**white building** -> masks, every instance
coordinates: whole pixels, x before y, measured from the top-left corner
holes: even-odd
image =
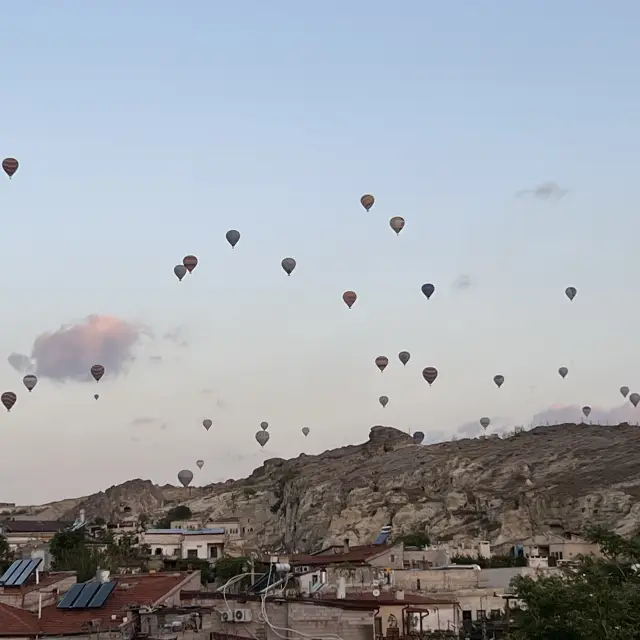
[[[149,545],[152,556],[191,559],[203,559],[213,563],[224,554],[225,530],[220,528],[209,528],[207,529],[150,529],[142,533],[140,537],[140,543]]]

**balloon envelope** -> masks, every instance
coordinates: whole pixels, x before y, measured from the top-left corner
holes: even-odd
[[[494,376],[493,380],[497,387],[500,388],[504,382],[505,379],[504,376],[499,374],[499,375]]]
[[[258,443],[259,443],[261,447],[264,447],[268,441],[270,437],[269,433],[265,430],[266,431],[259,431],[255,434],[255,438]]]
[[[423,371],[423,377],[427,383],[431,386],[438,376],[438,372],[436,368],[432,367],[426,367]]]
[[[11,178],[17,171],[19,166],[19,162],[14,158],[9,157],[2,160],[2,167],[6,174]]]
[[[310,429],[306,426],[301,429],[301,430],[304,436],[306,437],[310,433]]]
[[[632,403],[634,407],[637,407],[639,402],[640,402],[640,394],[639,394],[635,392],[630,394],[629,399],[631,403]]]
[[[355,303],[357,299],[357,294],[353,291],[348,290],[344,292],[342,297],[344,302],[348,307],[350,309]]]
[[[93,377],[96,381],[97,383],[102,378],[105,372],[105,370],[103,366],[98,364],[91,366],[90,372]]]
[[[567,287],[565,290],[565,294],[571,302],[574,299],[577,294],[577,289],[574,287]]]
[[[375,202],[375,198],[371,195],[370,194],[366,194],[361,197],[360,202],[367,212],[371,209]]]
[[[284,271],[290,276],[296,267],[297,264],[295,258],[286,258],[282,260],[281,265]]]
[[[395,231],[397,235],[401,232],[405,225],[405,220],[401,217],[398,216],[391,218],[389,223],[392,230]]]
[[[488,428],[488,427],[490,424],[490,420],[488,417],[484,417],[480,419],[480,423],[483,428],[484,429]]]
[[[236,230],[229,230],[226,234],[226,239],[233,249],[236,246],[240,239],[240,233]]]
[[[37,383],[37,378],[34,374],[29,374],[24,376],[23,381],[24,386],[27,388],[30,393],[35,387]]]
[[[174,267],[174,273],[180,282],[183,279],[187,272],[187,268],[182,264],[179,264]]]
[[[97,400],[99,399],[99,394],[94,394],[94,399]]]
[[[416,431],[413,435],[412,437],[415,444],[421,444],[425,438],[425,434],[421,431]]]
[[[0,400],[7,410],[9,412],[15,404],[17,400],[17,395],[13,392],[5,392],[0,396]]]
[[[629,393],[629,389],[630,390],[628,386],[623,386],[621,387],[620,388],[620,392],[622,396],[626,398]]]
[[[591,407],[589,406],[584,406],[582,409],[582,414],[583,412],[584,416],[588,418],[591,412]]]
[[[435,287],[434,285],[430,283],[425,283],[427,284],[423,284],[421,288],[422,292],[429,300],[435,291]]]
[[[188,255],[183,258],[183,265],[187,270],[190,274],[198,264],[198,260],[196,256],[192,255]]]
[[[267,430],[269,426],[268,422],[264,421],[262,422],[261,422],[260,426],[263,431],[265,431]]]
[[[204,465],[204,461],[202,460],[198,460],[196,463],[199,469],[202,469]]]
[[[190,484],[193,479],[193,473],[189,470],[181,470],[178,474],[178,479],[181,484],[186,487]]]
[[[212,424],[212,420],[208,419],[204,419],[202,423],[204,427],[207,431],[211,428]]]
[[[406,365],[410,359],[410,353],[406,351],[401,351],[398,355],[398,357],[401,363],[406,366]]]
[[[386,396],[380,396],[379,401],[379,402],[383,408],[388,404],[389,400],[390,399]]]
[[[560,367],[558,370],[559,375],[564,379],[568,373],[568,368],[566,367]]]
[[[378,356],[375,360],[376,365],[380,370],[382,373],[389,363],[388,358],[385,356]]]

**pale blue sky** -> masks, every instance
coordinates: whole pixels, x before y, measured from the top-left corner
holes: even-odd
[[[89,385],[42,383],[0,419],[1,450],[30,453],[2,455],[0,500],[36,502],[98,490],[136,475],[173,483],[178,470],[206,460],[199,482],[246,474],[263,459],[253,438],[261,419],[271,422],[268,455],[291,456],[364,440],[372,423],[452,434],[460,424],[488,415],[522,423],[554,403],[618,407],[621,383],[639,389],[636,285],[638,269],[640,130],[638,2],[573,0],[500,2],[364,1],[182,2],[61,0],[49,3],[21,2],[3,8],[0,32],[3,54],[0,155],[17,157],[22,165],[13,180],[0,180],[0,281],[4,303],[0,351],[29,353],[35,336],[96,312],[147,324],[159,335],[180,325],[189,344],[181,348],[158,339],[142,346],[139,360],[125,377],[103,380],[98,404]],[[558,203],[513,195],[549,180],[570,191]],[[171,269],[188,252],[201,259],[194,274],[178,284]],[[23,391],[19,375],[6,364],[0,368],[1,390]],[[440,378],[429,389],[419,373],[427,365],[439,368]],[[229,227],[241,230],[242,240],[233,253],[223,238]],[[406,229],[397,239],[387,225],[393,215],[405,216]],[[297,258],[298,269],[287,279],[278,264],[286,255]],[[340,301],[344,289],[356,289],[360,298],[351,312]],[[374,193],[378,202],[368,215],[358,204],[361,194]],[[458,292],[450,286],[462,273],[471,276],[472,289]],[[436,284],[436,294],[428,303],[419,290],[424,281]],[[372,360],[383,353],[392,363],[379,375]],[[403,370],[395,355],[406,348],[414,357]],[[137,417],[158,418],[154,426],[130,426]],[[576,285],[579,297],[570,305],[562,291]],[[491,381],[497,372],[507,377],[500,392]],[[555,371],[564,364],[571,369],[564,383]],[[199,423],[207,415],[215,422],[207,434]],[[382,393],[391,398],[384,412],[376,402]],[[159,366],[148,361],[156,353],[165,359]],[[306,441],[299,432],[304,424],[312,429]]]

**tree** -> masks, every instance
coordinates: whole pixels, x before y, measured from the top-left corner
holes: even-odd
[[[0,571],[3,572],[8,568],[13,560],[13,553],[10,548],[9,544],[5,536],[0,535]]]
[[[189,520],[192,516],[191,509],[185,505],[179,505],[172,508],[161,518],[155,523],[155,528],[162,529],[167,529],[171,527],[171,522],[178,520]]]
[[[459,555],[451,558],[451,563],[459,565],[479,565],[482,569],[489,568],[494,568],[517,567],[527,566],[527,559],[523,556],[501,555],[497,555],[486,558],[479,555],[475,556]]]
[[[241,573],[249,567],[251,560],[246,557],[230,557],[226,556],[218,559],[215,564],[214,571],[216,579],[227,581],[233,577]]]
[[[394,539],[394,543],[398,543],[402,542],[404,546],[415,547],[419,547],[421,548],[430,545],[430,537],[426,532],[422,531],[416,531],[414,532],[405,534],[398,537]]]
[[[519,576],[512,582],[512,587],[522,607],[514,611],[515,630],[512,637],[518,640],[640,640],[640,574],[637,569],[640,559],[640,538],[636,537],[628,540],[603,529],[592,529],[587,536],[589,540],[599,544],[604,558],[582,557],[575,566],[565,570],[562,575],[544,576],[537,579]]]

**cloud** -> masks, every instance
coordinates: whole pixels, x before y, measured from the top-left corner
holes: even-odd
[[[163,339],[167,341],[171,342],[181,347],[185,347],[188,346],[188,342],[186,334],[186,330],[184,326],[179,326],[173,328],[169,330],[163,335]]]
[[[31,360],[28,356],[14,352],[8,356],[7,360],[12,367],[19,372],[24,374],[32,372],[33,368],[33,364]]]
[[[155,363],[153,364],[158,364],[162,363],[163,358],[159,355],[151,355],[149,358],[150,362]]]
[[[560,200],[568,193],[567,189],[560,187],[556,182],[545,182],[531,189],[521,190],[516,193],[516,197],[532,197],[541,200]]]
[[[34,373],[40,377],[49,378],[61,381],[75,380],[80,381],[88,380],[90,368],[96,363],[105,366],[106,377],[116,376],[123,372],[128,364],[135,360],[134,349],[143,337],[151,334],[142,326],[133,324],[118,318],[109,316],[91,315],[82,323],[61,326],[58,330],[42,334],[35,339],[30,357],[14,353],[8,358],[10,364],[20,372],[27,361],[31,363]]]
[[[131,425],[136,426],[152,424],[152,423],[156,422],[156,418],[147,417],[145,416],[141,416],[143,417],[134,418],[136,419],[132,420]]]
[[[481,428],[479,421],[473,421],[465,423],[459,427],[458,426],[457,432],[462,435],[472,437],[480,434]]]
[[[461,274],[452,284],[452,289],[462,291],[466,291],[471,289],[473,285],[470,276],[466,274]]]

